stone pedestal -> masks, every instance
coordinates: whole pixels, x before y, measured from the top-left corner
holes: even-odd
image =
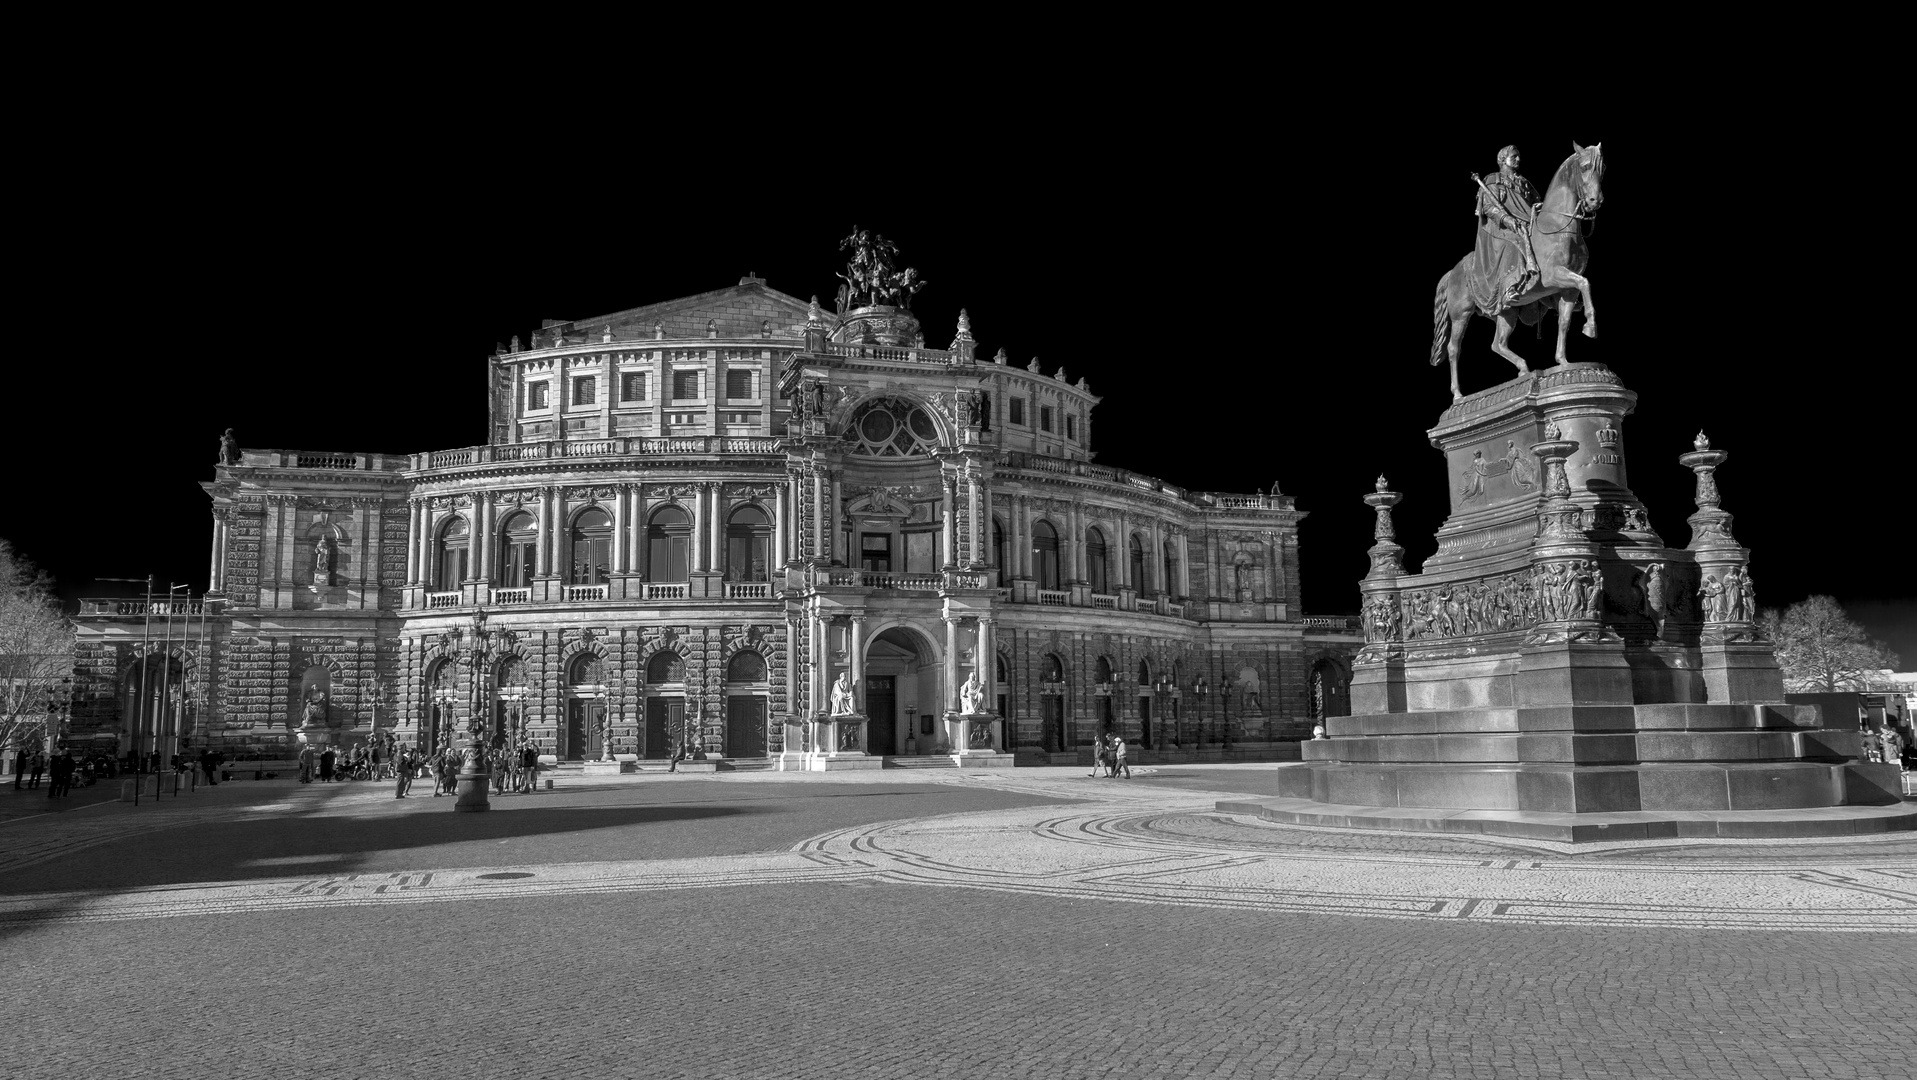
[[[951,758],[960,767],[998,767],[1009,764],[1012,755],[999,752],[999,720],[992,714],[948,712],[943,720],[945,740],[952,748]]]
[[[1893,799],[1884,779],[1859,762],[1855,733],[1827,727],[1816,709],[1785,705],[1775,656],[1756,628],[1747,552],[1733,540],[1713,474],[1728,456],[1701,436],[1680,461],[1699,476],[1692,540],[1686,549],[1666,546],[1627,483],[1621,425],[1637,400],[1607,368],[1577,363],[1534,374],[1457,402],[1428,434],[1445,456],[1452,514],[1438,532],[1439,549],[1418,574],[1404,571],[1388,515],[1402,497],[1379,484],[1365,499],[1380,515],[1370,572],[1363,581],[1365,645],[1353,666],[1353,715],[1326,719],[1327,738],[1302,743],[1303,764],[1283,770],[1277,820],[1591,839],[1636,835],[1811,835],[1803,830],[1917,828],[1917,815],[1885,812]],[[1578,815],[1612,815],[1597,826],[1578,824]]]
[[[858,713],[816,717],[812,725],[814,748],[806,755],[806,766],[809,771],[831,771],[883,769],[883,757],[870,755],[866,749],[866,716]]]
[[[491,777],[483,744],[475,741],[465,752],[461,768],[456,777],[456,801],[453,808],[456,812],[470,812],[490,810],[488,793]]]

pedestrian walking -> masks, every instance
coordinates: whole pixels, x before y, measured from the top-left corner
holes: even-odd
[[[47,768],[47,761],[45,755],[36,749],[31,759],[29,765],[30,774],[29,789],[36,789],[40,786],[41,780]]]
[[[537,790],[537,776],[539,764],[538,746],[528,742],[521,752],[521,762],[523,790],[529,793]]]
[[[1093,770],[1089,775],[1094,778],[1099,776],[1100,770],[1106,767],[1109,752],[1105,735],[1101,734],[1095,736],[1094,749],[1094,763]]]
[[[319,754],[319,778],[321,782],[331,782],[335,777],[335,767],[337,760],[337,753],[329,746]]]
[[[303,745],[297,756],[300,769],[300,783],[309,783],[313,781],[315,753],[311,745]]]
[[[30,762],[30,753],[23,747],[16,752],[14,765],[15,779],[14,787],[18,790],[22,789],[23,782]]]
[[[409,752],[402,750],[397,760],[396,798],[405,799],[411,782],[411,770],[413,763]]]
[[[49,799],[65,795],[70,785],[72,761],[64,752],[55,756],[50,763]]]
[[[1115,778],[1122,769],[1126,779],[1132,778],[1127,760],[1127,749],[1125,740],[1119,734],[1114,734],[1112,738],[1113,748],[1113,765],[1112,774]]]

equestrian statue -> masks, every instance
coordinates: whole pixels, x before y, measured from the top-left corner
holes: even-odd
[[[1582,273],[1590,258],[1582,230],[1601,206],[1602,144],[1586,148],[1573,143],[1574,153],[1557,168],[1540,201],[1532,185],[1518,171],[1521,156],[1509,145],[1498,153],[1499,173],[1486,179],[1476,176],[1478,232],[1475,248],[1439,280],[1434,303],[1434,333],[1430,361],[1433,366],[1449,359],[1453,400],[1461,399],[1457,365],[1464,331],[1474,313],[1496,321],[1493,351],[1511,361],[1522,375],[1529,370],[1524,359],[1507,347],[1514,316],[1529,325],[1537,325],[1548,311],[1542,302],[1555,296],[1558,316],[1556,364],[1567,365],[1565,343],[1572,313],[1582,302],[1585,336],[1596,338],[1595,312],[1588,279]]]

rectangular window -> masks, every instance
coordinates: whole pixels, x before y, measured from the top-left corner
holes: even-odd
[[[749,425],[758,423],[759,416],[758,412],[727,412],[720,414],[721,422],[730,425]]]
[[[590,405],[596,403],[596,378],[591,376],[578,377],[573,380],[573,402],[574,406]]]
[[[699,372],[695,370],[673,371],[673,390],[672,395],[674,400],[695,400],[700,397],[699,388]]]
[[[1066,421],[1066,437],[1071,440],[1076,440],[1077,436],[1076,427],[1076,416],[1072,414],[1068,414],[1065,419]]]
[[[549,389],[549,382],[541,382],[528,384],[529,403],[528,410],[542,410],[549,407],[548,393]]]
[[[742,400],[752,398],[752,378],[753,372],[749,369],[731,369],[726,372],[726,397],[730,400]]]
[[[668,423],[674,427],[694,426],[702,421],[704,414],[697,412],[684,412],[682,413],[671,413],[667,414]]]
[[[1009,422],[1018,425],[1025,425],[1024,407],[1025,403],[1023,398],[1015,396],[1009,399]]]
[[[621,388],[621,400],[627,402],[642,401],[646,400],[646,383],[645,374],[641,372],[627,372],[622,375]]]
[[[1053,431],[1053,409],[1049,406],[1040,406],[1039,411],[1040,429],[1048,433]]]
[[[689,535],[682,528],[673,530],[654,529],[650,532],[648,543],[648,580],[656,582],[678,582],[688,580]]]
[[[877,572],[891,572],[891,537],[889,533],[862,533],[861,538],[861,565],[863,570]]]

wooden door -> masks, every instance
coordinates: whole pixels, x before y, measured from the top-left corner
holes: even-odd
[[[670,733],[672,729],[669,723],[668,700],[664,698],[654,697],[646,699],[646,715],[643,754],[647,759],[667,759],[670,754]]]
[[[1147,749],[1153,748],[1152,735],[1151,697],[1141,695],[1138,699],[1141,733],[1141,745]]]
[[[734,695],[728,697],[725,756],[729,758],[742,757],[749,758],[764,757],[766,753],[766,740],[764,698],[754,695]]]
[[[896,727],[896,676],[869,676],[867,680],[865,702],[868,719],[866,744],[867,752],[876,756],[894,755],[900,752]]]
[[[567,700],[567,720],[564,745],[560,749],[560,756],[568,760],[582,760],[586,743],[587,727],[587,701],[575,698]]]

